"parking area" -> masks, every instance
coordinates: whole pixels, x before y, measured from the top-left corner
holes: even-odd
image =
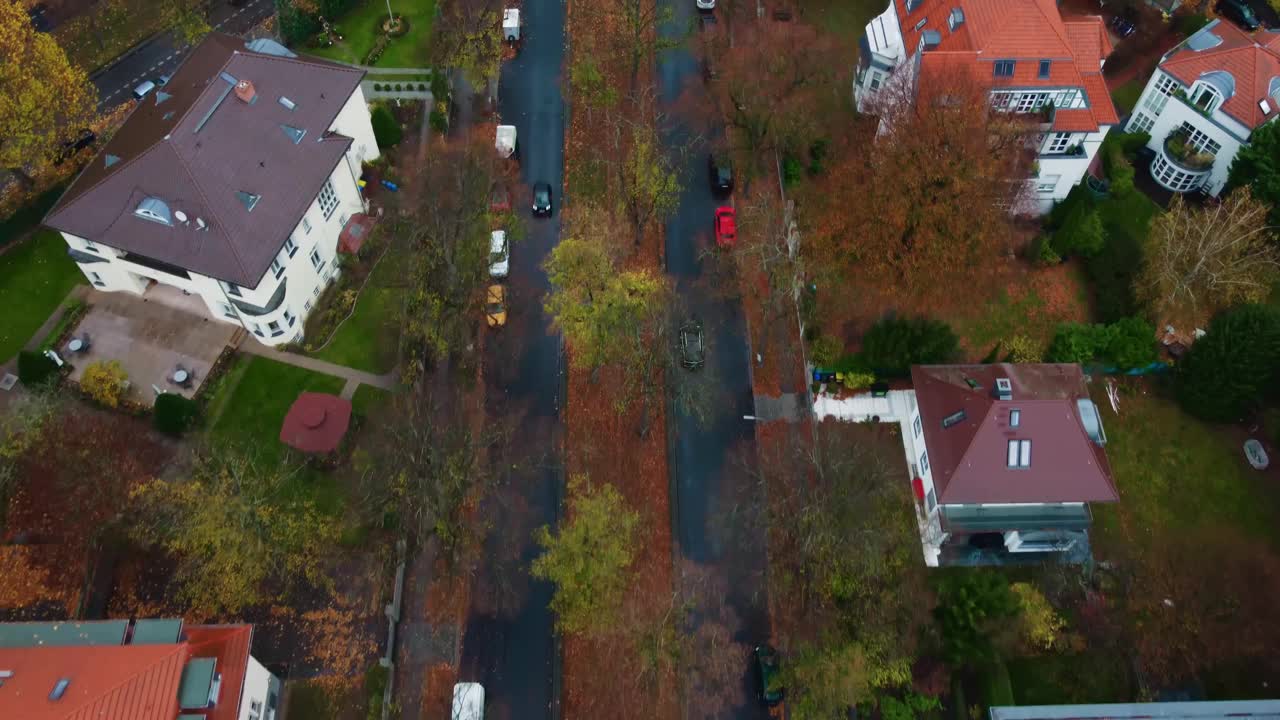
[[[127,399],[149,405],[159,391],[177,393],[190,397],[199,389],[221,352],[231,341],[236,327],[207,318],[199,299],[166,286],[155,286],[141,297],[124,293],[93,292],[88,299],[90,309],[72,333],[71,340],[81,339],[88,349],[77,352],[65,341],[56,351],[74,366],[70,378],[78,382],[87,366],[96,361],[119,360],[131,383]]]

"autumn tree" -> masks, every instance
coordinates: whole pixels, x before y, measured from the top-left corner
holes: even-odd
[[[827,173],[807,248],[812,251],[810,267],[828,271],[838,283],[853,275],[877,286],[898,288],[899,294],[920,300],[935,299],[957,287],[978,284],[995,259],[1009,252],[1011,209],[1023,205],[1033,153],[1030,121],[1021,115],[993,110],[985,85],[962,74],[943,76],[922,71],[918,91],[904,80],[892,79],[878,94],[879,133],[869,131],[850,146],[831,150],[838,159]]]
[[[775,337],[785,335],[788,320],[794,322],[796,285],[802,274],[801,258],[798,252],[800,237],[792,206],[784,203],[775,185],[756,185],[752,190],[739,189],[737,198],[738,239],[731,256],[740,276],[757,280],[740,283],[746,292],[751,294],[761,307],[764,320],[763,327],[754,328],[753,345],[757,351],[767,356],[775,344]],[[782,338],[781,347],[784,352],[791,351],[791,345]]]
[[[572,634],[595,635],[614,629],[618,622],[638,541],[640,515],[628,506],[620,493],[610,484],[592,485],[585,476],[574,476],[569,483],[567,522],[555,533],[545,525],[537,531],[535,538],[544,551],[532,564],[531,573],[534,577],[551,581],[556,587],[551,603],[560,631]]]
[[[632,123],[631,141],[622,168],[622,181],[624,203],[633,225],[635,247],[639,246],[647,229],[655,222],[665,220],[679,207],[680,183],[670,159],[665,153],[653,125],[643,122]]]
[[[619,4],[622,32],[610,37],[617,40],[618,51],[624,55],[630,71],[630,89],[632,94],[636,93],[640,69],[647,66],[652,66],[659,53],[679,46],[681,38],[665,36],[661,31],[662,26],[671,22],[674,16],[672,8],[668,4],[649,0],[611,0]]]
[[[194,460],[190,477],[182,481],[148,480],[131,493],[140,521],[132,530],[136,540],[160,546],[176,557],[181,596],[194,607],[211,614],[232,613],[269,599],[267,582],[276,582],[287,588],[304,581],[315,587],[326,588],[330,582],[323,572],[323,561],[341,533],[335,519],[322,513],[311,501],[291,498],[285,490],[290,472],[280,467],[260,468],[244,455],[225,449],[202,451]]]
[[[446,8],[435,24],[431,46],[437,67],[447,67],[459,70],[468,83],[477,90],[497,82],[504,51],[504,39],[502,35],[502,17],[497,9],[485,4],[457,2],[446,4]]]
[[[128,375],[119,361],[115,360],[93,362],[84,368],[80,383],[81,388],[92,398],[106,407],[114,408],[118,406],[128,387]]]
[[[205,15],[205,6],[202,0],[163,0],[156,5],[164,20],[164,24],[171,28],[180,43],[188,45],[194,45],[210,32],[211,28]]]
[[[830,33],[821,33],[811,26],[796,22],[758,22],[736,29],[737,37],[732,47],[709,47],[707,52],[723,55],[717,114],[722,114],[747,160],[744,170],[756,171],[762,168],[761,162],[773,163],[772,150],[794,151],[806,148],[822,126],[823,103],[840,101],[850,91],[845,75],[850,64],[845,57],[846,51]]]
[[[62,143],[88,125],[96,114],[97,94],[84,71],[69,62],[64,52],[49,34],[36,32],[22,4],[15,2],[0,3],[0,164],[29,188],[33,183],[32,174],[53,161],[62,147]]]
[[[1266,298],[1280,273],[1280,252],[1275,245],[1267,221],[1269,208],[1254,198],[1248,186],[1232,192],[1221,204],[1198,208],[1188,204],[1176,194],[1168,211],[1157,218],[1145,243],[1144,261],[1136,282],[1137,296],[1146,303],[1159,324],[1171,324],[1185,331],[1201,326],[1216,312],[1239,303],[1258,302]]]

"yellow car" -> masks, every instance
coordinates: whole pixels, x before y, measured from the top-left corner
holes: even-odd
[[[486,304],[486,314],[489,327],[501,327],[505,325],[507,317],[507,311],[505,303],[505,286],[495,284],[488,286]]]

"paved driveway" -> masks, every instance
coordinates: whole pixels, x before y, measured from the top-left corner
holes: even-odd
[[[498,106],[504,123],[517,125],[522,178],[526,185],[545,180],[555,189],[555,216],[547,219],[526,217],[528,233],[512,250],[508,325],[486,340],[487,415],[495,425],[509,418],[519,418],[511,448],[517,467],[483,509],[490,526],[483,565],[475,581],[472,614],[465,630],[460,679],[481,682],[486,688],[486,717],[495,720],[534,720],[553,717],[554,678],[559,662],[553,641],[553,616],[548,606],[553,589],[549,583],[530,580],[527,569],[539,551],[532,538],[535,527],[556,522],[561,495],[556,444],[560,433],[559,404],[559,341],[542,310],[542,298],[549,286],[540,264],[559,238],[564,139],[564,108],[560,90],[563,44],[564,7],[561,0],[525,0],[523,44],[517,57],[503,65]],[[516,207],[528,208],[523,198],[513,198]]]

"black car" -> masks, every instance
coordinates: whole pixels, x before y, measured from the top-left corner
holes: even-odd
[[[734,185],[733,171],[731,162],[728,157],[714,152],[708,159],[711,186],[714,192],[726,194],[732,192]]]
[[[1222,0],[1218,6],[1218,12],[1232,20],[1237,24],[1249,31],[1258,30],[1261,24],[1253,10],[1245,0]]]
[[[1132,35],[1136,30],[1136,26],[1133,21],[1123,16],[1117,15],[1112,18],[1110,25],[1113,30],[1119,38],[1126,38]]]
[[[701,368],[705,363],[705,348],[702,324],[698,320],[693,320],[682,325],[679,330],[679,345],[681,365],[687,369],[694,370]]]
[[[532,211],[535,216],[543,215],[549,217],[552,213],[553,208],[552,203],[552,195],[551,186],[546,182],[536,182],[533,189]]]
[[[784,699],[785,691],[780,685],[780,675],[778,655],[775,649],[766,645],[755,646],[754,653],[756,675],[758,686],[758,696],[763,704],[770,707],[778,705]]]

